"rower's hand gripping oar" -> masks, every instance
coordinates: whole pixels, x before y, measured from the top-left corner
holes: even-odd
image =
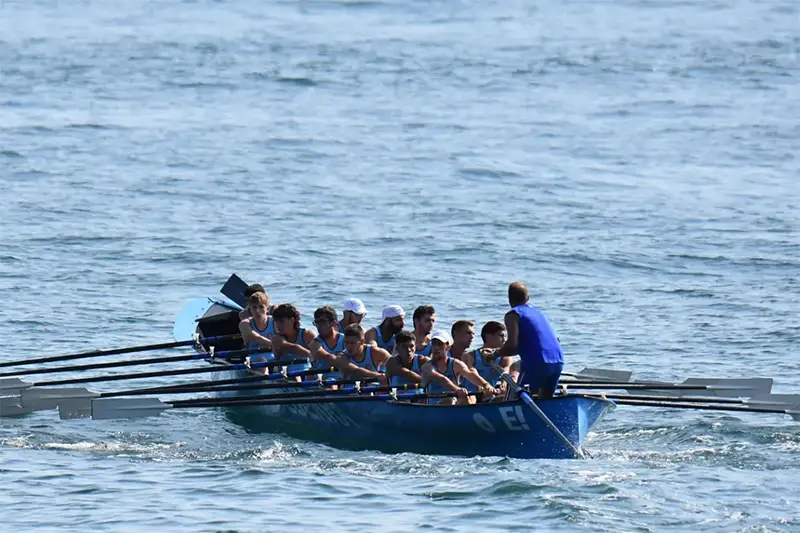
[[[582,450],[574,445],[547,416],[536,404],[528,393],[509,376],[502,367],[495,363],[492,366],[497,373],[500,374],[500,379],[507,383],[511,390],[519,394],[520,398],[529,406],[542,421],[548,429],[550,429],[556,436],[576,457],[585,458],[585,455]]]

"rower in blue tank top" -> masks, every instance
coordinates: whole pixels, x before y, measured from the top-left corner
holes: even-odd
[[[300,327],[300,313],[293,304],[284,303],[277,306],[272,313],[277,333],[273,338],[273,352],[278,361],[285,361],[301,359],[305,359],[306,362],[288,365],[287,372],[292,373],[310,369],[311,365],[309,361],[311,354],[309,347],[315,337],[313,332]],[[299,376],[289,379],[301,379]]]
[[[348,326],[354,324],[360,325],[367,314],[367,310],[363,302],[357,298],[350,298],[344,302],[342,318],[337,324],[337,328],[340,333],[344,333],[344,329]]]
[[[414,328],[415,345],[416,347],[415,353],[429,357],[431,349],[430,340],[430,335],[433,330],[436,320],[435,310],[433,306],[429,305],[421,305],[416,308],[412,316],[412,321]]]
[[[390,385],[394,387],[399,387],[403,385],[416,385],[420,384],[421,380],[422,367],[428,362],[429,358],[415,354],[415,336],[411,333],[405,330],[395,334],[396,344],[395,349],[397,354],[388,360],[386,364],[386,375]]]
[[[385,383],[384,369],[386,361],[392,356],[385,350],[365,343],[365,337],[363,329],[358,325],[350,325],[345,329],[344,352],[335,361],[335,365],[341,372],[343,377],[357,379],[374,380]]]
[[[520,383],[528,386],[542,398],[549,398],[553,396],[564,364],[563,351],[558,338],[548,318],[542,311],[528,303],[529,298],[527,288],[520,282],[514,282],[509,285],[508,294],[509,304],[512,309],[505,316],[505,324],[509,338],[496,354],[501,357],[509,357],[519,353],[521,361]]]
[[[335,358],[344,352],[344,334],[339,332],[336,312],[331,306],[324,306],[317,309],[314,313],[314,325],[319,333],[310,346],[312,362],[312,368],[320,370],[327,370],[334,366]],[[336,380],[340,375],[338,371],[322,372],[322,380]],[[317,376],[309,376],[309,379],[317,379]]]
[[[248,310],[252,318],[247,318],[242,320],[239,325],[239,329],[244,343],[247,349],[272,349],[272,338],[275,334],[274,323],[274,319],[267,314],[268,299],[263,292],[254,292],[248,299]],[[252,362],[265,360],[270,361],[274,359],[273,354],[268,352],[250,355],[250,359]]]
[[[469,367],[474,369],[481,377],[491,384],[496,385],[500,374],[493,368],[492,364],[497,364],[507,373],[509,372],[512,362],[511,358],[501,358],[496,355],[496,351],[503,346],[505,339],[505,327],[502,323],[495,321],[489,321],[483,327],[481,331],[481,337],[483,341],[483,347],[473,350],[465,356],[465,361]],[[465,388],[470,391],[474,390],[471,384],[466,383]]]
[[[498,393],[495,389],[462,361],[449,356],[448,349],[452,342],[450,335],[445,332],[439,331],[431,334],[431,359],[422,367],[422,383],[426,389],[426,393],[433,394],[445,392],[457,393],[454,398],[430,398],[427,403],[447,403],[452,404],[455,398],[457,404],[463,405],[471,402],[466,390],[459,386],[462,380],[470,381],[482,393],[489,399]]]
[[[402,307],[395,305],[385,308],[382,313],[382,321],[380,325],[370,329],[366,334],[365,339],[368,344],[374,344],[392,354],[395,343],[394,335],[403,330],[405,313]]]

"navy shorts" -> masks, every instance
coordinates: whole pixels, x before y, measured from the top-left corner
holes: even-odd
[[[563,363],[546,363],[530,369],[526,369],[524,373],[522,373],[520,383],[522,385],[528,385],[534,394],[539,389],[545,389],[554,392],[557,386],[563,367]]]

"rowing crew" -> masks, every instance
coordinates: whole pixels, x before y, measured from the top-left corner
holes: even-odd
[[[419,306],[413,314],[414,332],[403,330],[405,314],[401,306],[392,305],[383,310],[381,324],[365,332],[360,323],[366,315],[366,308],[359,299],[346,301],[343,318],[339,322],[335,310],[328,306],[318,308],[313,315],[318,334],[300,326],[300,314],[295,306],[287,303],[271,307],[265,291],[259,285],[251,293],[239,327],[248,349],[264,349],[272,352],[251,357],[251,361],[303,359],[309,362],[288,365],[289,373],[318,367],[326,380],[340,376],[375,381],[393,386],[416,383],[430,392],[456,392],[456,404],[474,402],[474,393],[489,400],[502,394],[503,390],[494,386],[499,377],[498,368],[537,390],[540,397],[552,396],[563,366],[563,354],[557,337],[545,315],[528,303],[527,289],[519,281],[509,285],[509,303],[513,309],[506,314],[505,325],[495,321],[486,322],[481,331],[483,347],[469,350],[474,337],[474,326],[471,321],[461,320],[453,324],[450,335],[442,331],[433,331],[436,319],[433,306]],[[512,356],[518,354],[521,362],[512,364]],[[338,373],[322,372],[336,367]]]

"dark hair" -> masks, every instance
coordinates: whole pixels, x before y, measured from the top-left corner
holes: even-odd
[[[244,296],[248,298],[253,294],[259,292],[267,294],[264,288],[261,284],[251,284],[246,288],[244,292]]]
[[[356,324],[351,324],[345,328],[344,333],[344,337],[357,337],[363,339],[364,335],[364,330],[360,325]]]
[[[295,320],[295,324],[299,327],[300,321],[300,315],[298,310],[293,304],[289,303],[283,303],[274,308],[272,315],[275,320],[276,319],[291,318]]]
[[[509,303],[514,306],[526,304],[529,298],[528,291],[524,284],[518,280],[509,284],[508,293]]]
[[[410,341],[415,341],[414,334],[406,330],[403,330],[395,334],[395,344],[404,344]]]
[[[453,338],[458,331],[466,330],[467,327],[474,326],[474,322],[469,320],[459,320],[454,323],[451,328],[451,334]]]
[[[333,307],[329,306],[324,306],[315,310],[314,315],[314,320],[326,319],[332,323],[337,320],[336,312]]]
[[[433,306],[427,305],[421,305],[416,308],[413,314],[412,321],[413,325],[416,326],[417,321],[426,315],[431,315],[435,314],[435,310]]]
[[[485,342],[488,335],[496,334],[506,330],[505,326],[503,323],[496,321],[489,321],[482,327],[481,334],[481,339]]]

